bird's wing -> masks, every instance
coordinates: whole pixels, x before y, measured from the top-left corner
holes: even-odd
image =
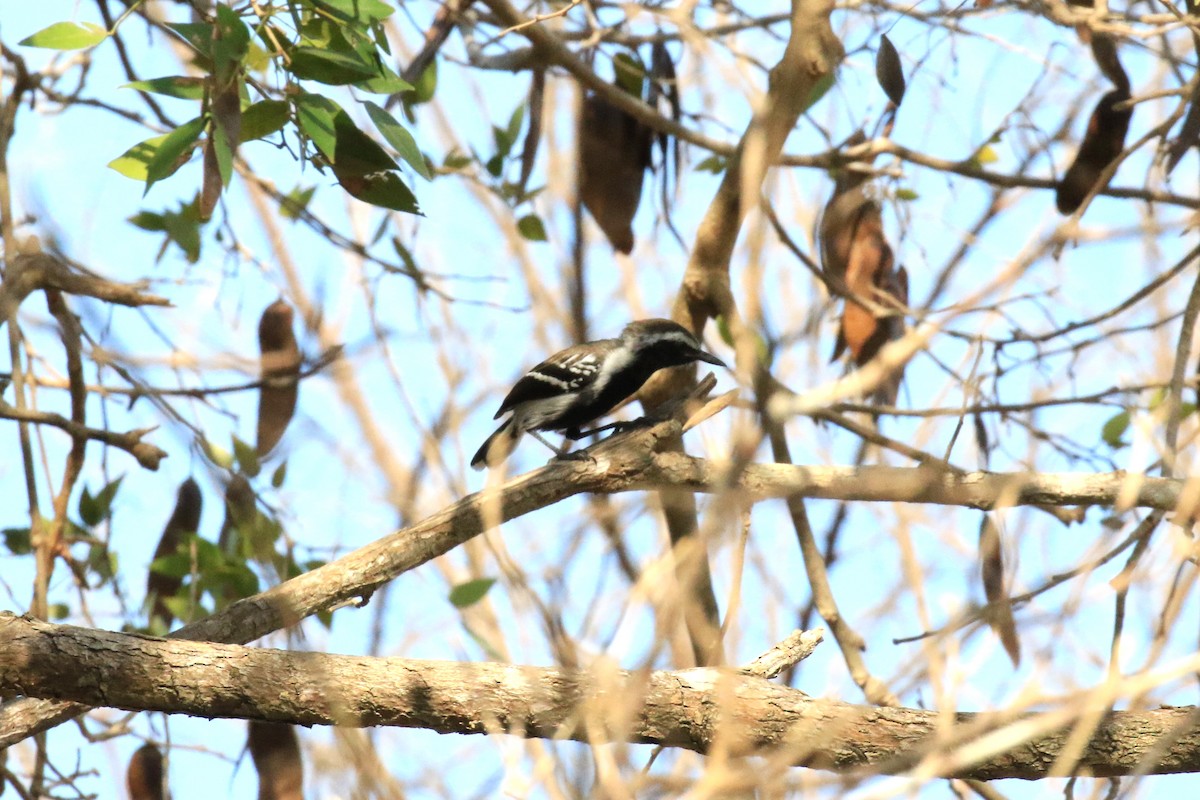
[[[498,418],[522,403],[549,398],[577,391],[596,377],[607,349],[603,345],[605,341],[581,345],[574,345],[555,354],[533,368],[516,383],[505,398],[495,418]]]

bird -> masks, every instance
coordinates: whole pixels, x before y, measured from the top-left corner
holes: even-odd
[[[537,431],[561,431],[568,439],[575,440],[628,424],[620,422],[585,431],[581,427],[603,416],[636,391],[659,369],[685,365],[700,361],[723,367],[725,363],[716,356],[705,351],[697,337],[676,322],[665,319],[644,319],[628,323],[617,338],[601,339],[571,346],[554,354],[533,368],[511,388],[493,419],[512,413],[477,451],[470,462],[475,470],[499,465],[512,453],[523,434],[528,432],[560,456],[566,453],[539,435]]]

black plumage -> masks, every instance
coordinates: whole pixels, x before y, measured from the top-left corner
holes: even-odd
[[[598,340],[568,347],[534,367],[514,385],[505,398],[495,416],[511,415],[484,443],[472,458],[471,465],[477,469],[498,464],[510,455],[523,433],[530,432],[558,453],[562,452],[537,435],[537,431],[562,431],[568,438],[578,439],[615,426],[607,426],[591,431],[582,430],[583,426],[608,413],[623,400],[633,394],[659,369],[703,361],[724,367],[722,360],[702,350],[701,343],[688,330],[669,319],[637,320],[626,326],[618,338]]]

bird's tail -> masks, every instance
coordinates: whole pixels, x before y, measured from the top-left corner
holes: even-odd
[[[478,470],[499,465],[512,454],[521,436],[521,432],[514,432],[511,417],[488,437],[472,458],[470,464],[473,469]]]

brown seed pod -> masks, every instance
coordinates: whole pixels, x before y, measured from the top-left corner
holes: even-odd
[[[202,496],[197,483],[190,477],[180,485],[174,510],[164,529],[154,554],[154,560],[175,554],[186,535],[197,533],[202,509]],[[182,578],[150,571],[147,578],[147,597],[151,599],[151,620],[158,618],[168,629],[176,619],[165,603],[167,598],[175,596],[182,584]]]
[[[906,83],[898,52],[887,36],[882,35],[876,58],[875,69],[877,81],[893,105],[898,108],[901,104],[906,90]]]
[[[1129,91],[1119,88],[1105,94],[1098,103],[1090,118],[1085,136],[1073,163],[1058,185],[1056,196],[1057,209],[1064,215],[1074,213],[1093,189],[1098,189],[1102,173],[1117,159],[1123,150],[1133,109],[1116,110],[1115,106],[1130,99]]]
[[[1019,640],[1012,611],[1012,604],[1005,587],[1002,549],[999,530],[990,517],[985,513],[981,522],[979,536],[979,549],[981,565],[981,574],[988,603],[987,621],[999,637],[1014,666],[1019,666],[1021,657]]]
[[[154,745],[147,743],[137,750],[131,758],[127,769],[126,780],[128,793],[131,800],[163,800],[167,796],[164,785],[164,765],[161,753]]]
[[[286,302],[280,299],[265,309],[260,320],[258,332],[261,355],[261,381],[257,426],[256,448],[260,455],[266,455],[278,444],[293,416],[298,394],[298,376],[301,363],[300,353],[293,329],[294,312]]]
[[[585,98],[582,106],[578,137],[579,159],[579,197],[617,251],[627,254],[632,251],[634,243],[632,221],[639,205],[645,172],[650,163],[653,132],[630,115],[594,93]]]
[[[259,777],[259,800],[303,800],[303,767],[298,740],[293,726],[259,721],[249,721],[248,748]]]

